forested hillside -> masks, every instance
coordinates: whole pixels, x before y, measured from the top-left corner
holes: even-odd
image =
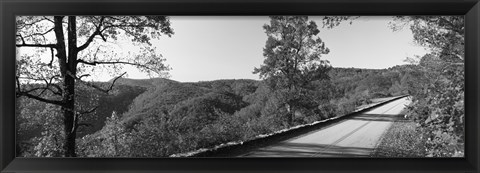
[[[99,105],[95,111],[85,117],[87,123],[79,129],[78,147],[80,156],[131,156],[136,157],[167,156],[174,154],[212,146],[231,141],[248,140],[258,135],[272,132],[290,127],[282,114],[287,114],[282,93],[274,92],[262,81],[241,79],[237,80],[221,80],[184,83],[166,79],[156,78],[141,80],[122,78],[117,81],[114,94],[106,95],[92,90],[83,92],[89,94],[79,101],[85,104]],[[304,107],[295,112],[294,125],[303,124],[335,116],[339,116],[352,112],[357,106],[370,103],[370,99],[406,94],[409,80],[411,66],[405,65],[382,70],[349,68],[333,68],[329,73],[329,80],[321,80],[314,82],[308,93],[299,98]],[[61,125],[57,119],[43,119],[52,115],[47,112],[58,110],[56,107],[40,102],[27,99],[19,99],[19,108],[21,112],[19,136],[22,141],[20,154],[30,156],[54,156],[60,153],[60,145],[50,141],[55,133],[61,133],[57,127]]]

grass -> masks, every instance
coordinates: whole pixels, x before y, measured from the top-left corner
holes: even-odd
[[[399,120],[395,121],[385,134],[382,140],[375,150],[375,152],[370,156],[375,157],[425,157],[425,149],[424,145],[426,140],[422,137],[422,133],[416,128],[416,123],[411,121]]]

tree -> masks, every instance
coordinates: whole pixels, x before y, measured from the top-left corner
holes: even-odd
[[[396,17],[398,22],[391,26],[395,30],[400,29],[405,26],[409,26],[413,33],[415,42],[429,49],[431,53],[421,57],[416,60],[417,67],[415,72],[418,79],[422,79],[416,87],[422,91],[417,92],[413,92],[413,103],[409,109],[408,115],[414,119],[419,123],[426,133],[427,141],[426,147],[428,156],[463,156],[464,144],[464,36],[464,16],[413,16],[403,17]]]
[[[18,103],[20,108],[18,118],[17,116],[18,130],[17,142],[24,144],[18,147],[21,151],[18,155],[29,157],[58,157],[64,154],[63,145],[63,139],[64,135],[62,135],[63,131],[58,127],[62,124],[59,106],[51,104],[46,104],[40,101],[32,99],[24,99]],[[37,135],[41,134],[41,136]],[[28,140],[28,142],[24,141]]]
[[[87,135],[81,138],[79,142],[78,150],[79,150],[78,154],[82,156],[97,157],[126,157],[131,152],[128,144],[132,143],[130,133],[126,130],[125,126],[121,121],[114,110],[109,118],[108,116],[105,121],[105,125],[98,133],[91,135]]]
[[[64,144],[64,157],[75,157],[75,145],[76,131],[81,124],[79,120],[85,115],[95,111],[96,107],[80,109],[76,100],[77,94],[76,89],[80,86],[93,88],[101,92],[108,93],[112,88],[116,80],[124,75],[119,73],[124,65],[131,65],[150,75],[155,74],[161,75],[170,68],[163,63],[165,61],[160,54],[156,53],[155,48],[151,43],[151,39],[157,39],[164,34],[169,36],[173,34],[168,17],[162,16],[33,16],[19,16],[16,21],[16,40],[17,54],[16,91],[17,97],[25,97],[60,106],[63,117]],[[103,70],[108,70],[109,74],[116,76],[109,86],[105,87],[93,82],[88,82],[84,79],[100,73]],[[139,47],[139,52],[134,55],[132,51],[125,55],[117,52],[112,45],[117,44],[113,41],[130,39],[133,45]]]
[[[268,84],[271,88],[280,90],[287,89],[287,107],[294,111],[296,107],[294,105],[296,101],[295,93],[308,85],[312,81],[329,78],[327,72],[331,68],[328,61],[320,59],[321,55],[329,53],[329,49],[325,47],[324,42],[316,35],[320,32],[315,22],[309,21],[307,16],[270,16],[270,23],[263,26],[268,37],[263,53],[265,57],[264,64],[259,67],[254,69],[254,74],[259,74],[261,78],[265,79]],[[293,118],[289,118],[290,124]]]

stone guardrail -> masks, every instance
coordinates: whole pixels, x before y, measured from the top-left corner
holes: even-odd
[[[396,96],[391,99],[372,104],[367,107],[360,109],[348,114],[318,121],[313,122],[308,124],[300,125],[274,132],[269,134],[265,134],[259,135],[252,139],[247,141],[240,141],[232,142],[221,144],[211,148],[204,148],[189,152],[185,153],[174,154],[169,157],[234,157],[242,154],[254,149],[261,147],[267,146],[272,144],[278,142],[300,135],[310,132],[335,123],[345,119],[353,115],[361,113],[383,105],[385,104],[408,96],[409,95],[403,95],[401,96]]]

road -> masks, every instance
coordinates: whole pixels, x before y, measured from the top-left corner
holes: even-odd
[[[240,156],[244,157],[367,157],[372,153],[381,140],[382,136],[388,129],[392,125],[393,121],[399,118],[403,118],[402,111],[411,101],[406,97],[391,102],[358,115],[355,115],[339,122],[319,129],[306,134],[271,145],[253,150]]]

